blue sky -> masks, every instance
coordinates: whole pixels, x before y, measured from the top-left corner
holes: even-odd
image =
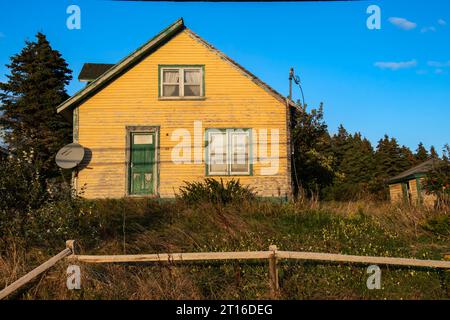
[[[83,86],[76,78],[84,62],[114,63],[121,59],[178,18],[183,17],[187,26],[283,94],[288,94],[288,70],[292,65],[301,77],[306,100],[311,108],[324,102],[326,120],[332,133],[342,124],[351,132],[359,131],[375,144],[385,134],[396,137],[400,143],[415,149],[420,140],[428,147],[434,144],[439,151],[450,138],[450,1],[435,0],[419,1],[370,1],[327,3],[160,3],[113,2],[104,0],[84,1],[80,0],[36,1],[0,1],[0,81],[4,81],[10,56],[20,51],[26,39],[33,39],[36,32],[40,31],[46,34],[54,48],[60,51],[74,72],[74,79],[67,89],[71,95]],[[67,6],[75,4],[81,8],[81,30],[70,30],[66,28]],[[376,3],[381,9],[381,30],[370,30],[366,27],[367,7]],[[294,89],[294,97],[299,97],[299,91]]]

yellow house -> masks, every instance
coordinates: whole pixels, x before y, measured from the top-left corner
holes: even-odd
[[[388,184],[389,184],[390,198],[391,202],[395,203],[402,202],[408,203],[413,205],[422,204],[430,206],[434,205],[436,198],[434,195],[426,194],[422,187],[423,180],[429,170],[431,170],[436,161],[437,160],[430,159],[389,179]]]
[[[57,111],[73,120],[73,140],[86,148],[85,157],[73,175],[73,187],[86,198],[116,198],[130,196],[174,197],[185,181],[198,181],[207,177],[229,179],[240,179],[241,183],[251,186],[262,197],[289,197],[292,191],[291,180],[290,119],[293,103],[197,35],[185,26],[183,20],[179,19],[124,59],[113,65],[86,64],[78,79],[88,82],[87,86],[59,106]]]

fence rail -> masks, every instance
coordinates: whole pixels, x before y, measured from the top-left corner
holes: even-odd
[[[268,260],[269,264],[269,279],[272,295],[277,296],[279,288],[277,264],[279,260],[286,259],[290,259],[310,261],[322,261],[343,263],[375,264],[446,269],[450,269],[450,261],[436,260],[426,260],[405,258],[365,256],[309,252],[279,251],[275,245],[271,245],[268,251],[215,252],[175,253],[147,254],[123,255],[75,255],[73,239],[66,242],[67,248],[49,260],[33,270],[4,289],[0,293],[0,300],[4,298],[27,283],[53,266],[59,261],[65,258],[71,261],[77,261],[87,263],[127,263],[150,262],[179,262],[200,261],[223,260]],[[444,254],[444,260],[450,260],[450,254]]]
[[[53,257],[34,269],[5,288],[0,291],[0,301],[6,297],[26,284],[53,266],[58,262],[63,259],[73,254],[73,245],[74,241],[69,239],[66,243],[66,249],[65,249]]]
[[[88,263],[121,263],[144,262],[161,262],[215,260],[248,260],[269,259],[275,255],[275,259],[288,259],[350,263],[392,265],[418,267],[422,267],[450,269],[450,261],[432,260],[426,260],[406,258],[366,256],[362,256],[339,254],[304,252],[284,251],[275,250],[263,251],[233,252],[210,252],[188,253],[172,253],[150,254],[122,255],[71,255],[67,259]]]

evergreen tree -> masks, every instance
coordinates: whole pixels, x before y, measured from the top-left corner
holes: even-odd
[[[398,165],[400,169],[401,167],[403,171],[409,169],[417,163],[417,159],[415,157],[413,153],[408,147],[404,146],[403,145],[400,149],[400,157]]]
[[[438,152],[437,154],[436,150],[434,146],[431,146],[430,149],[430,158],[434,159],[438,159],[439,157]]]
[[[426,149],[423,145],[422,142],[420,142],[417,149],[416,148],[415,159],[416,159],[418,163],[423,162],[429,159],[430,157],[427,150]]]
[[[346,149],[339,167],[336,168],[337,173],[334,181],[334,185],[330,192],[333,194],[327,194],[327,197],[336,200],[356,200],[367,195],[368,186],[371,181],[373,173],[373,149],[369,141],[362,137],[360,133],[356,133],[353,135],[348,135],[346,145]]]
[[[338,132],[332,138],[332,150],[334,154],[335,160],[335,165],[338,169],[339,168],[343,159],[345,154],[349,148],[350,146],[350,138],[351,138],[349,134],[342,124],[338,127]]]
[[[400,147],[396,139],[394,138],[389,138],[386,134],[383,139],[379,140],[374,157],[375,163],[375,168],[374,177],[371,188],[372,192],[377,194],[380,198],[386,198],[388,193],[386,180],[408,169],[414,165],[415,158],[412,152],[406,146]]]
[[[44,175],[50,176],[56,172],[56,167],[54,163],[54,157],[58,149],[71,140],[70,124],[60,115],[56,113],[56,107],[68,98],[65,87],[72,78],[71,71],[59,52],[53,49],[43,33],[37,33],[35,41],[27,41],[25,46],[20,53],[11,57],[8,67],[10,71],[7,82],[0,84],[0,114],[0,124],[5,130],[5,141],[10,151],[16,154],[34,152],[35,157],[43,163]]]
[[[292,139],[294,151],[293,178],[296,185],[296,189],[305,191],[308,196],[317,195],[326,186],[331,184],[334,175],[333,168],[334,159],[330,154],[330,137],[327,130],[327,126],[323,119],[323,106],[322,103],[318,109],[313,109],[308,113],[305,106],[298,105],[295,112],[294,118],[295,124],[292,133]]]
[[[386,178],[386,179],[396,175],[409,168],[413,165],[413,157],[412,153],[408,148],[399,146],[397,140],[394,138],[389,138],[386,134],[378,143],[375,155],[376,167],[377,175]]]

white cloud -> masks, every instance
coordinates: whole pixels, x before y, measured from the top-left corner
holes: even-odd
[[[404,30],[411,30],[417,27],[417,24],[413,22],[406,20],[408,19],[397,17],[390,17],[388,20],[390,23]]]
[[[433,26],[429,27],[425,27],[421,29],[421,33],[434,32],[436,32],[436,28]]]
[[[438,24],[442,26],[446,26],[447,24],[447,22],[445,20],[441,19],[439,19],[438,22]]]
[[[401,69],[405,69],[412,68],[417,66],[417,61],[415,60],[410,60],[412,61],[394,62],[376,62],[374,65],[379,68],[382,69],[389,69],[395,71]]]
[[[450,67],[450,60],[445,62],[433,61],[429,61],[427,62],[428,66],[432,67],[441,68]]]

